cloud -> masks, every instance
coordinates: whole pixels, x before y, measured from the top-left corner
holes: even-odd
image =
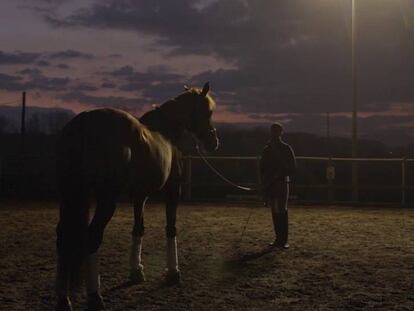
[[[66,87],[67,87],[71,79],[67,78],[53,77],[46,77],[41,75],[37,75],[32,78],[32,80],[26,83],[26,88],[29,89],[35,89],[49,91],[60,91]]]
[[[37,2],[51,4],[61,4],[66,2],[70,2],[74,0],[36,0]],[[34,2],[36,1],[30,0],[30,2]]]
[[[275,113],[286,112],[308,113],[317,112],[350,112],[352,105],[350,17],[349,1],[341,0],[337,1],[315,0],[279,1],[231,0],[210,2],[200,7],[190,0],[165,1],[127,0],[107,0],[79,10],[64,18],[49,15],[47,21],[54,26],[67,27],[85,27],[103,30],[114,29],[142,33],[155,37],[154,49],[169,56],[212,55],[225,61],[233,66],[232,70],[205,71],[189,80],[199,83],[209,80],[216,88],[218,96],[234,111],[250,113],[261,112]],[[361,111],[386,111],[392,103],[397,101],[414,102],[413,73],[414,67],[414,28],[407,25],[405,12],[414,11],[414,4],[405,2],[403,10],[395,2],[386,0],[365,0],[358,4],[357,66],[358,72],[358,104]],[[122,90],[132,90],[137,86],[130,83],[122,86]],[[135,84],[144,81],[149,77],[136,75]]]
[[[22,87],[23,84],[20,82],[24,79],[20,76],[14,76],[0,73],[0,90],[15,91],[25,90]]]
[[[116,77],[121,77],[131,82],[143,81],[156,82],[162,82],[175,80],[179,80],[184,78],[182,75],[170,72],[170,69],[162,66],[160,67],[151,67],[147,72],[136,71],[132,66],[128,65],[112,70],[114,71],[102,72],[105,74]]]
[[[122,58],[122,55],[117,53],[114,53],[107,56],[110,58]]]
[[[24,75],[28,75],[32,76],[41,75],[42,73],[42,71],[36,68],[28,68],[21,70],[17,73]]]
[[[29,64],[33,63],[38,59],[40,58],[41,54],[42,53],[33,53],[17,52],[11,53],[0,51],[0,64]]]
[[[16,76],[2,74],[0,80],[0,89],[3,89],[11,91],[16,90],[30,90],[35,89],[45,91],[52,91],[61,92],[69,90],[73,92],[94,91],[98,91],[97,87],[89,82],[86,82],[81,79],[72,79],[65,77],[49,77],[44,75],[42,71],[37,68],[27,68],[18,71]]]
[[[152,67],[147,71],[144,72],[135,70],[132,66],[128,65],[113,69],[115,70],[100,73],[104,75],[116,80],[121,91],[130,92],[139,92],[150,102],[161,102],[178,94],[178,92],[182,91],[186,80],[185,76],[171,72],[170,69],[162,66]]]
[[[184,91],[184,84],[177,82],[173,82],[169,83],[164,83],[154,84],[149,86],[144,90],[143,95],[149,101],[153,103],[163,103],[171,98],[175,97]]]
[[[0,65],[22,65],[35,64],[41,67],[47,67],[51,65],[51,61],[58,60],[72,60],[76,59],[87,60],[91,60],[95,58],[94,54],[88,53],[84,53],[77,50],[68,50],[49,52],[34,53],[30,52],[22,52],[18,51],[14,52],[10,52],[0,51]],[[57,67],[65,69],[68,68],[66,64],[58,64]]]
[[[128,65],[129,66],[124,66],[120,68],[114,70],[110,72],[105,72],[108,74],[114,76],[129,76],[134,74],[134,70],[133,67]]]
[[[73,91],[96,91],[99,89],[95,86],[87,83],[78,83],[70,87]]]
[[[163,44],[177,47],[177,51],[185,46],[191,53],[204,54],[212,52],[210,43],[205,39],[210,39],[211,35],[220,36],[220,29],[226,30],[233,21],[224,13],[241,14],[241,20],[245,12],[241,1],[233,0],[223,1],[225,8],[221,7],[213,15],[205,9],[201,11],[194,5],[194,1],[186,0],[168,1],[123,0],[119,1],[107,1],[96,3],[91,7],[78,10],[66,18],[60,18],[56,16],[45,16],[47,22],[56,27],[91,27],[101,29],[116,29],[138,31],[142,33],[152,34],[160,36],[158,42]],[[209,49],[203,51],[203,46]],[[190,39],[192,44],[187,44]]]
[[[70,78],[50,77],[42,76],[41,72],[35,69],[27,69],[20,72],[24,75],[29,76],[29,79],[25,79],[21,76],[15,76],[4,74],[0,74],[0,90],[15,91],[19,91],[30,90],[34,89],[46,91],[61,91],[70,84]]]
[[[14,2],[22,3],[17,6],[20,9],[28,9],[33,11],[41,15],[44,15],[55,14],[57,10],[61,8],[62,5],[69,5],[74,3],[76,1],[72,0],[18,0]]]
[[[51,63],[49,61],[41,60],[37,62],[36,61],[36,65],[40,66],[41,67],[47,67],[51,65]]]
[[[46,57],[51,60],[56,59],[64,59],[62,60],[69,59],[81,59],[90,60],[94,58],[95,57],[94,55],[89,53],[85,53],[69,49],[69,50],[54,52],[48,53],[47,52]]]
[[[117,86],[116,84],[110,81],[103,81],[101,85],[101,88],[116,88]]]
[[[65,64],[57,64],[56,67],[62,69],[67,69],[71,68],[69,65]]]
[[[74,92],[69,92],[59,97],[62,100],[66,102],[75,102],[90,106],[97,107],[110,107],[119,108],[138,109],[144,105],[149,103],[144,100],[140,98],[131,98],[116,96],[97,96],[89,95],[79,91],[72,91]]]

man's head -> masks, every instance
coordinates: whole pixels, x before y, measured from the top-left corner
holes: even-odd
[[[273,123],[270,128],[270,134],[272,139],[280,139],[282,135],[283,131],[283,126],[279,123],[275,122],[277,123]]]

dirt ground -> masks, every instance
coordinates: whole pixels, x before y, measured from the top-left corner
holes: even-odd
[[[100,253],[102,290],[108,310],[414,310],[414,209],[327,207],[307,207],[295,206],[290,209],[290,250],[284,251],[264,252],[266,245],[273,237],[269,210],[263,207],[227,206],[222,204],[208,205],[184,205],[180,207],[178,217],[179,260],[182,273],[182,285],[169,287],[164,284],[165,257],[164,210],[160,204],[150,204],[146,210],[146,235],[143,248],[143,256],[147,281],[140,285],[131,285],[128,281],[128,254],[132,224],[132,209],[122,203],[106,230]],[[54,230],[58,213],[56,203],[9,203],[0,203],[0,310],[52,310],[54,305],[55,239]],[[75,310],[84,310],[84,294],[79,294],[73,299]],[[241,241],[242,231],[250,212],[251,218]]]

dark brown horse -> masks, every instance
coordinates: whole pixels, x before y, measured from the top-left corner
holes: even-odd
[[[104,310],[104,305],[99,290],[100,284],[97,266],[98,260],[97,253],[102,240],[105,227],[112,217],[121,192],[126,190],[133,204],[134,210],[134,221],[130,262],[130,277],[132,281],[139,282],[145,280],[141,256],[141,248],[144,231],[144,208],[147,197],[161,188],[165,192],[167,221],[166,231],[167,241],[167,281],[172,284],[180,281],[178,262],[176,236],[176,210],[180,193],[180,167],[179,152],[176,145],[182,134],[186,130],[192,133],[202,142],[206,149],[211,151],[217,149],[218,143],[216,132],[211,123],[211,116],[216,103],[208,94],[209,86],[207,82],[202,90],[188,89],[182,94],[147,113],[139,120],[124,111],[112,109],[99,109],[79,114],[64,127],[58,141],[57,152],[57,167],[59,187],[61,192],[60,219],[57,228],[57,244],[58,258],[56,284],[58,301],[56,310],[72,310],[68,290],[79,278],[80,267],[85,263],[86,269],[85,279],[88,296],[88,310]],[[90,198],[96,199],[96,209],[91,221],[89,221]]]

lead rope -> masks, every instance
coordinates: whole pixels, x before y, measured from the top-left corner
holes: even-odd
[[[257,189],[256,189],[239,185],[231,181],[220,173],[217,169],[215,169],[211,163],[209,163],[205,156],[202,153],[197,143],[196,144],[196,149],[200,157],[209,168],[220,178],[227,183],[237,188],[242,190],[251,192],[252,191],[259,190]],[[237,249],[240,249],[242,241],[253,212],[253,211],[252,207],[249,207],[249,213],[246,221],[241,234],[240,239],[237,245]]]
[[[197,143],[196,148],[196,149],[198,153],[201,158],[210,169],[220,178],[227,183],[239,189],[246,191],[254,191],[258,189],[256,189],[239,185],[233,182],[224,176],[216,169],[210,164],[206,158],[202,153]]]

